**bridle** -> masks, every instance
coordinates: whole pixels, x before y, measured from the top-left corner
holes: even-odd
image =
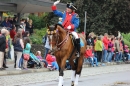
[[[69,36],[69,31],[67,31],[67,34],[65,38],[60,42],[59,43],[59,38],[60,36],[58,30],[57,30],[55,34],[56,34],[56,40],[55,41],[57,42],[52,42],[52,38],[50,43],[51,47],[53,43],[54,44],[56,45],[53,51],[54,52],[61,50],[61,48],[65,45],[68,40]],[[51,34],[51,36],[55,35],[53,34],[55,33]]]

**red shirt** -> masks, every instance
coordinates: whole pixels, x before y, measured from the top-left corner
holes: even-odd
[[[55,57],[49,54],[47,54],[46,60],[48,64],[52,65],[52,62],[56,61]]]
[[[10,32],[10,36],[12,39],[13,41],[16,34],[16,31],[15,30],[11,30]]]
[[[93,57],[93,54],[91,49],[87,49],[89,50],[86,50],[85,55],[86,58]]]
[[[107,37],[104,36],[103,41],[104,46],[106,50],[108,50],[108,46],[109,40],[108,41]]]

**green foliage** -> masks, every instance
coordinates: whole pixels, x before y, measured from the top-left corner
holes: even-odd
[[[30,38],[32,42],[32,44],[42,44],[42,38],[46,33],[46,28],[42,28],[41,30],[37,29],[34,30],[34,34],[30,36]]]
[[[98,34],[103,34],[105,32],[109,32],[113,33],[114,31],[118,30],[122,32],[129,32],[130,30],[130,0],[61,0],[61,2],[66,3],[70,1],[74,3],[74,5],[75,3],[78,9],[77,12],[79,14],[80,18],[80,24],[79,29],[80,27],[80,32],[83,31],[84,27],[84,19],[85,21],[84,16],[85,14],[84,13],[86,9],[87,13],[87,32],[91,32],[92,31]],[[54,16],[53,14],[52,16],[52,12],[48,19],[51,21]],[[52,0],[54,1],[56,0]]]
[[[130,33],[125,34],[123,33],[122,32],[123,39],[126,45],[128,45],[130,48]]]
[[[29,18],[32,19],[34,27],[35,28],[42,29],[40,28],[46,27],[46,22],[48,13],[45,13],[41,16],[40,16],[32,15],[33,14],[29,15]]]

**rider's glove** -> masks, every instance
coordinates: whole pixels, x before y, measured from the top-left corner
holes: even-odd
[[[60,0],[56,0],[58,1],[55,1],[53,5],[57,6],[56,5],[60,2]]]
[[[70,24],[69,26],[66,28],[70,30],[71,28]]]

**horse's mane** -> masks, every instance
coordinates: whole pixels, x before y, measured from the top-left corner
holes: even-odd
[[[57,26],[61,26],[59,27],[64,28],[61,24],[55,24],[55,28],[57,28]]]

